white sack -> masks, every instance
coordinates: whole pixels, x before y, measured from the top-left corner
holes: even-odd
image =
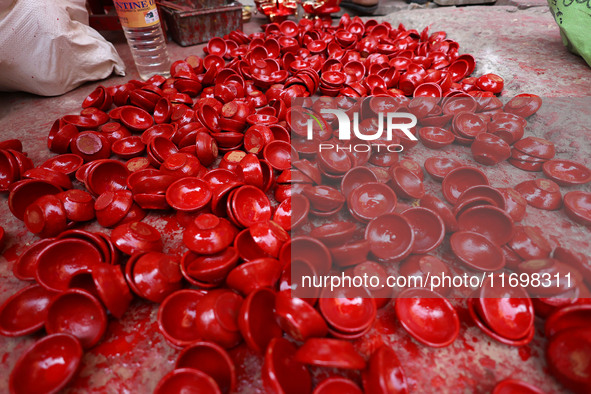
[[[125,75],[125,66],[112,44],[108,42],[95,30],[88,26],[88,13],[85,7],[85,0],[0,0],[0,91],[24,91],[46,96],[60,95],[75,88],[85,82],[107,78],[113,71],[119,75]]]

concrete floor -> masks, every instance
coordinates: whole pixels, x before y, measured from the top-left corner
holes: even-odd
[[[476,75],[494,71],[505,78],[505,95],[528,92],[555,99],[581,97],[568,105],[582,109],[567,116],[558,106],[540,115],[528,131],[551,139],[556,143],[559,157],[573,157],[591,166],[591,132],[588,112],[591,89],[591,69],[578,57],[567,52],[550,13],[540,0],[507,0],[509,5],[434,8],[411,6],[397,2],[401,9],[380,19],[420,30],[429,24],[431,31],[444,30],[461,45],[460,52],[472,53],[477,61]],[[460,305],[458,309],[463,321],[459,339],[449,348],[438,350],[417,345],[396,323],[391,309],[382,310],[374,329],[356,344],[362,353],[367,352],[377,343],[385,342],[393,345],[403,364],[413,392],[489,392],[497,381],[509,377],[528,380],[548,392],[559,392],[563,389],[548,375],[543,356],[545,341],[540,334],[541,322],[536,325],[538,333],[530,346],[512,348],[492,341],[468,321],[466,308]],[[72,385],[71,392],[139,392],[150,392],[161,377],[172,368],[178,352],[170,347],[157,331],[155,322],[157,307],[137,300],[122,321],[110,320],[107,335],[99,345],[85,354],[81,372]],[[121,34],[108,34],[128,67],[128,75],[86,84],[60,97],[44,98],[21,93],[0,93],[0,134],[2,139],[19,138],[36,165],[53,155],[46,148],[47,134],[54,120],[62,115],[79,112],[82,100],[98,85],[115,85],[137,77],[129,50]],[[14,260],[35,239],[9,213],[3,196],[0,205],[0,223],[8,232],[8,242],[0,262],[0,302],[25,285],[14,278],[11,271]],[[591,254],[589,229],[572,225],[561,212],[543,212],[530,209],[527,224],[539,226],[554,245],[559,243]],[[231,352],[239,371],[239,391],[245,393],[262,392],[259,371],[261,358],[242,345]],[[7,392],[7,377],[18,357],[38,336],[13,339],[0,337],[0,392]],[[179,249],[181,229],[171,216],[164,214],[152,214],[145,220],[162,231],[167,251]],[[510,185],[536,177],[505,164],[488,170],[495,186]],[[183,48],[171,42],[169,48],[172,60],[184,58],[190,54],[202,54],[201,46]],[[263,20],[257,15],[244,29],[247,33],[256,31]],[[445,153],[455,157],[466,157],[466,149],[453,148]],[[559,113],[570,122],[570,126],[558,122]],[[387,9],[396,5],[389,2],[380,8]],[[89,229],[100,230],[94,223]],[[427,187],[434,190],[438,185],[432,184]]]

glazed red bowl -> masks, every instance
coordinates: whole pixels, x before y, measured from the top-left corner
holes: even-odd
[[[488,205],[480,205],[468,209],[462,212],[458,217],[458,228],[462,231],[472,231],[483,235],[497,245],[502,246],[512,239],[514,232],[513,218],[503,210],[497,207]]]
[[[275,292],[268,288],[260,288],[250,293],[245,299],[241,307],[238,318],[238,324],[242,335],[249,348],[259,353],[264,353],[270,341],[274,338],[282,337],[283,332],[275,320]]]
[[[120,266],[108,264],[98,264],[92,268],[92,277],[99,297],[111,314],[117,318],[121,318],[129,306],[133,298]]]
[[[195,218],[184,232],[183,237],[183,242],[193,251],[197,253],[211,255],[222,251],[232,244],[237,233],[236,228],[226,219],[218,217],[212,214],[204,213]]]
[[[564,208],[567,215],[576,222],[587,226],[591,226],[591,193],[582,191],[572,191],[564,194]]]
[[[545,324],[545,335],[547,338],[551,338],[558,333],[573,328],[583,328],[588,326],[589,322],[591,322],[591,306],[587,304],[577,304],[571,305],[559,309],[548,317]]]
[[[18,336],[27,335],[35,332],[42,328],[45,322],[48,307],[50,303],[56,295],[56,293],[49,291],[39,285],[35,284],[24,288],[14,294],[6,300],[0,307],[0,334],[7,336]]]
[[[235,236],[234,243],[234,247],[241,258],[246,261],[250,261],[255,260],[260,258],[264,258],[273,257],[260,248],[254,240],[250,233],[249,229],[244,229]]]
[[[535,330],[533,326],[525,337],[516,340],[507,338],[497,333],[489,328],[479,315],[477,306],[478,300],[477,298],[468,298],[468,311],[471,317],[474,322],[485,334],[499,342],[511,346],[520,347],[529,344],[532,340],[535,334]]]
[[[426,194],[420,201],[420,206],[427,208],[438,214],[445,224],[446,232],[452,232],[457,231],[457,221],[451,209],[442,201],[438,198],[431,194]]]
[[[292,260],[305,260],[321,275],[327,273],[331,267],[332,263],[331,254],[326,246],[316,239],[305,236],[299,236],[293,238],[284,245],[280,255],[281,256],[285,251],[289,257],[290,255]]]
[[[479,185],[468,188],[458,197],[458,205],[465,201],[472,199],[479,198],[486,198],[491,199],[495,206],[501,209],[506,210],[506,203],[504,195],[498,190],[490,186],[484,185]]]
[[[397,201],[396,195],[392,189],[385,184],[376,182],[361,184],[349,193],[347,203],[351,213],[358,221],[367,222],[381,215],[393,212],[396,207]]]
[[[345,200],[344,196],[336,189],[330,186],[322,185],[317,186],[305,185],[303,191],[304,196],[307,197],[310,202],[311,206],[315,211],[324,212],[332,212],[339,209],[344,204]]]
[[[295,356],[297,349],[296,345],[284,338],[274,338],[270,342],[267,348],[264,358],[261,372],[263,384],[266,390],[270,392],[287,392],[292,389],[294,393],[307,393],[311,391],[312,387],[312,379],[310,373],[305,365],[295,360]]]
[[[263,191],[253,186],[247,185],[238,188],[231,199],[231,206],[232,212],[237,222],[244,227],[249,227],[256,222],[270,220],[272,216],[271,205],[269,200]]]
[[[494,286],[494,282],[489,279],[485,283],[480,289],[478,301],[475,305],[479,315],[491,330],[504,337],[513,340],[518,340],[527,336],[534,325],[534,306],[526,291],[521,287],[506,287]]]
[[[83,353],[82,346],[77,338],[69,334],[58,333],[44,337],[32,345],[17,361],[10,375],[9,384],[10,392],[15,394],[42,393],[55,393],[67,386],[77,373]]]
[[[102,261],[102,257],[98,249],[86,240],[72,238],[57,240],[45,247],[38,255],[35,277],[38,283],[42,286],[51,291],[60,292],[67,290],[71,279],[76,275],[80,273],[90,272],[94,266]]]
[[[545,175],[561,186],[570,186],[587,183],[591,181],[591,170],[582,164],[571,160],[551,160],[544,163],[542,168]]]
[[[310,236],[321,241],[327,246],[332,247],[344,244],[352,238],[357,228],[356,224],[351,222],[342,222],[331,222],[315,228],[310,232]]]
[[[92,347],[98,343],[106,331],[107,321],[107,317],[103,306],[94,296],[84,290],[76,289],[70,289],[57,296],[51,303],[48,308],[45,326],[46,330],[49,334],[60,333],[67,333],[73,335],[78,338],[83,348],[87,349]]]
[[[63,154],[51,158],[44,162],[41,166],[45,168],[49,168],[66,174],[70,176],[83,164],[83,160],[80,156],[73,154]]]
[[[442,187],[443,194],[447,201],[452,204],[456,203],[460,195],[467,189],[473,186],[480,185],[489,185],[488,179],[484,173],[476,168],[474,167],[464,166],[453,169],[443,178]]]
[[[137,252],[146,252],[153,251],[157,252],[162,251],[163,246],[160,233],[153,227],[143,222],[134,222],[118,225],[111,233],[111,239],[115,246],[122,252],[128,255],[132,255]]]
[[[516,226],[514,236],[509,242],[507,246],[523,260],[544,259],[549,257],[552,251],[552,247],[548,241],[537,228],[530,226]],[[568,260],[570,264],[570,259]]]
[[[247,295],[256,290],[263,287],[268,287],[273,288],[279,279],[281,274],[281,266],[277,260],[272,258],[260,258],[254,260],[248,261],[237,266],[230,272],[226,278],[226,282],[227,286],[238,291],[243,294]]]
[[[267,254],[273,257],[278,257],[280,251],[282,247],[289,238],[289,234],[278,224],[273,221],[261,221],[254,224],[249,227],[249,232],[255,244]]]
[[[303,196],[299,194],[294,194],[294,195],[283,200],[278,206],[273,215],[273,221],[279,224],[284,229],[287,231],[298,228],[306,222],[310,207],[309,201]]]
[[[550,371],[555,378],[565,386],[575,392],[585,393],[591,384],[591,368],[590,364],[579,365],[576,360],[583,354],[588,355],[591,348],[591,336],[589,332],[586,328],[572,328],[560,332],[554,335],[549,342],[546,352],[546,358]]]
[[[66,217],[69,220],[81,222],[92,220],[95,216],[94,204],[95,202],[91,195],[87,192],[77,189],[71,189],[57,195],[62,202]]]
[[[199,335],[197,331],[196,306],[204,295],[203,291],[188,289],[184,289],[172,293],[163,301],[158,310],[157,320],[159,329],[163,336],[174,346],[180,348],[184,347],[199,339]]]
[[[182,276],[179,263],[176,256],[157,252],[147,252],[145,253],[137,253],[130,259],[126,265],[125,273],[127,281],[133,292],[140,296],[153,302],[160,303],[169,295],[180,289],[182,284]]]
[[[284,141],[274,140],[265,146],[263,152],[263,156],[268,163],[275,169],[281,171],[291,168],[291,161],[293,156],[296,161],[297,159],[297,155],[289,143]]]
[[[120,117],[121,121],[126,127],[132,131],[137,132],[142,132],[147,129],[153,125],[154,121],[151,115],[146,111],[140,108],[131,106],[127,106],[121,110]]]
[[[443,128],[439,127],[422,127],[419,131],[419,136],[422,142],[427,148],[434,149],[440,149],[453,143],[455,138],[453,134],[449,131]]]
[[[553,181],[548,179],[536,179],[522,182],[515,186],[515,190],[521,194],[528,204],[535,208],[547,210],[559,210],[562,206],[562,195],[560,191],[560,187]]]
[[[344,196],[347,197],[358,187],[364,184],[378,181],[377,177],[371,170],[366,167],[354,167],[345,174],[341,181],[341,191]]]
[[[514,148],[522,153],[538,158],[548,160],[552,159],[555,155],[555,147],[552,142],[542,138],[530,136],[517,141],[513,146]]]
[[[424,186],[420,178],[414,173],[406,168],[399,166],[391,169],[392,183],[392,187],[399,197],[409,199],[419,199],[424,196],[425,193]]]
[[[225,289],[217,289],[206,293],[196,307],[197,329],[197,333],[204,340],[213,342],[225,348],[230,348],[235,346],[240,342],[241,338],[238,323],[238,316],[243,300],[243,298],[231,290]]]
[[[444,298],[437,293],[429,290],[416,288],[417,289],[407,289],[399,294],[395,304],[395,312],[401,324],[410,335],[422,344],[432,347],[445,347],[454,342],[458,335],[460,325],[458,316],[454,308],[447,299]]]
[[[362,375],[363,386],[366,392],[371,393],[386,393],[398,391],[403,392],[408,391],[406,377],[404,371],[400,362],[393,349],[389,346],[383,345],[373,352],[369,360],[368,368]]]
[[[410,254],[414,246],[415,241],[413,228],[407,219],[400,215],[395,213],[390,213],[376,218],[369,222],[366,228],[365,235],[365,239],[369,242],[371,253],[381,260],[396,261],[402,260]]]
[[[190,251],[184,254],[181,263],[181,271],[183,275],[189,282],[198,286],[219,285],[231,270],[238,263],[239,255],[237,249],[233,247],[229,247],[224,250],[216,254],[210,255],[200,255]]]
[[[236,374],[234,362],[223,348],[212,342],[202,342],[198,341],[191,344],[183,349],[176,360],[175,369],[189,368],[201,371],[212,377],[216,382],[222,393],[234,392],[236,384]]]
[[[208,183],[201,179],[192,177],[186,177],[176,181],[169,186],[166,192],[166,200],[170,206],[177,210],[189,212],[196,211],[205,207],[210,201],[212,197],[212,192]]]
[[[89,169],[86,175],[85,185],[90,192],[96,195],[99,195],[107,191],[113,191],[122,190],[127,187],[127,178],[129,175],[129,171],[124,163],[114,160],[101,160],[92,165]]]
[[[514,222],[518,222],[522,220],[525,216],[526,212],[527,202],[522,195],[512,188],[498,188],[497,190],[503,195],[505,202],[505,209],[509,215],[513,218]]]
[[[339,288],[332,291],[326,287],[317,301],[320,312],[331,328],[339,332],[352,334],[362,332],[367,328],[372,325],[376,317],[377,308],[373,299],[366,288]]]
[[[474,269],[481,271],[488,271],[492,272],[502,269],[505,265],[505,258],[501,248],[484,236],[478,233],[469,231],[458,231],[450,236],[450,244],[453,252],[463,263]]]
[[[66,213],[60,199],[54,195],[45,195],[40,197],[27,207],[24,217],[24,221],[25,225],[29,231],[41,237],[54,237],[66,229],[67,223]]]
[[[23,220],[25,212],[28,206],[40,197],[51,194],[52,195],[57,194],[62,191],[60,187],[41,180],[24,180],[14,184],[11,188],[8,200],[8,205],[11,212],[14,216],[20,220]]]
[[[293,297],[289,289],[283,290],[277,293],[275,299],[275,309],[276,319],[278,324],[284,332],[288,333],[291,337],[299,341],[304,341],[313,337],[322,337],[326,336],[328,329],[327,325],[321,314],[309,303],[305,300],[301,298]]]
[[[445,234],[445,225],[441,217],[434,211],[424,207],[413,207],[402,212],[402,216],[406,219],[413,229],[414,239],[412,253],[417,254],[424,254],[438,247],[443,241]]]
[[[462,166],[462,163],[454,159],[446,157],[440,156],[434,156],[426,159],[424,163],[425,169],[430,176],[435,180],[441,182],[449,172],[457,168]]]

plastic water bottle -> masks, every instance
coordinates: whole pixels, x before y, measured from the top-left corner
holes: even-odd
[[[156,0],[113,0],[114,5],[118,15],[133,56],[136,67],[141,78],[145,80],[156,74],[159,74],[167,77],[170,76],[170,60],[164,35],[160,23],[158,12],[156,6]]]

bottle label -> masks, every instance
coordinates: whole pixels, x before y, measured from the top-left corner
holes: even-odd
[[[128,28],[137,28],[154,26],[159,23],[159,17],[156,5],[156,0],[139,0],[135,1],[113,0],[114,5],[123,27]]]

